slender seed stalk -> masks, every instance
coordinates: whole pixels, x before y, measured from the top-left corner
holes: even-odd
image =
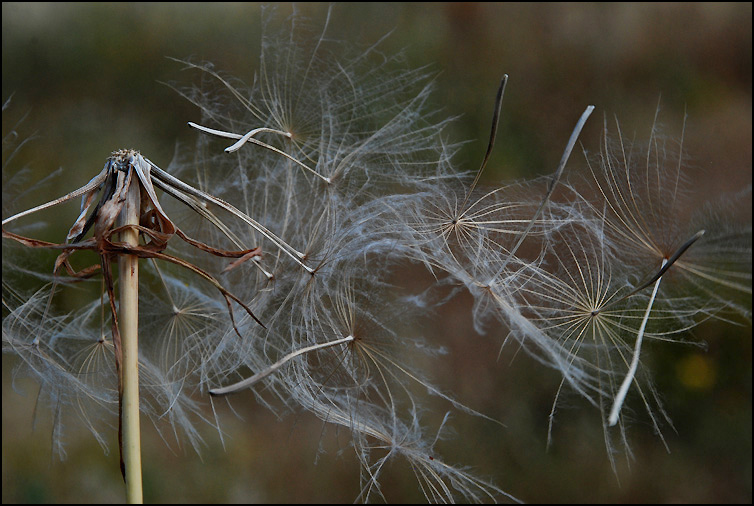
[[[303,348],[290,353],[279,360],[266,369],[256,374],[251,377],[232,385],[215,389],[211,389],[209,393],[214,396],[226,395],[251,386],[275,371],[287,362],[300,355],[323,348],[334,346],[343,343],[353,341],[354,337],[350,335],[344,338],[329,342],[321,343]]]
[[[119,255],[119,325],[122,347],[122,405],[121,421],[122,427],[122,454],[125,467],[126,499],[129,504],[143,504],[139,413],[138,324],[138,257],[133,255]],[[119,225],[139,225],[140,183],[135,177],[129,189],[126,202],[119,218]],[[138,246],[138,232],[134,230],[126,230],[121,233],[120,240],[132,246]]]
[[[617,394],[609,416],[608,423],[611,427],[617,424],[619,415],[621,409],[630,386],[633,381],[638,365],[641,346],[645,329],[662,277],[661,275],[656,280],[652,294],[638,333],[636,341],[634,354],[627,374]],[[663,259],[662,268],[668,263],[668,259]]]
[[[465,208],[470,196],[477,185],[490,157],[494,145],[498,127],[504,93],[508,78],[508,74],[504,74],[497,92],[494,109],[491,130],[487,150],[476,176],[467,193],[462,205],[460,207],[461,214],[465,213]]]

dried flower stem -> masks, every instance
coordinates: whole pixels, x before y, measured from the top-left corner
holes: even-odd
[[[122,348],[121,381],[121,431],[122,463],[126,487],[126,501],[131,504],[143,504],[140,439],[139,408],[138,332],[138,256],[125,254],[118,256],[119,270],[119,326]],[[125,204],[119,217],[119,226],[139,225],[141,186],[137,180],[129,188]],[[120,232],[120,240],[130,246],[138,247],[138,231],[134,229],[126,229]]]

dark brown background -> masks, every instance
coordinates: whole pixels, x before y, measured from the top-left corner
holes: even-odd
[[[485,182],[550,173],[555,166],[575,122],[587,103],[598,107],[581,138],[586,148],[597,149],[602,115],[621,119],[624,133],[642,140],[648,136],[658,99],[662,96],[660,117],[667,133],[679,137],[687,110],[685,147],[692,157],[689,175],[701,201],[751,184],[751,4],[364,4],[336,5],[331,23],[331,35],[364,46],[393,30],[382,48],[389,53],[403,49],[412,66],[429,64],[439,72],[434,104],[448,115],[462,115],[456,126],[458,139],[471,139],[459,158],[463,169],[473,170],[485,148],[494,93],[502,72],[510,75],[497,145]],[[458,435],[439,446],[447,461],[469,465],[526,502],[751,502],[751,326],[705,325],[692,338],[709,342],[707,353],[691,347],[656,346],[647,353],[677,432],[666,431],[670,455],[646,424],[630,428],[635,461],[619,460],[619,486],[605,456],[598,414],[576,398],[557,418],[554,447],[545,452],[547,417],[559,377],[519,355],[510,367],[510,355],[494,364],[502,333],[479,336],[469,332],[469,300],[445,308],[452,324],[443,333],[429,325],[420,332],[446,345],[452,353],[434,364],[429,376],[469,405],[507,424],[507,430],[459,414],[453,421]],[[11,109],[3,115],[4,128],[28,112],[20,133],[39,136],[20,160],[42,174],[63,166],[67,188],[55,187],[34,195],[30,206],[80,186],[99,171],[110,151],[131,146],[166,167],[177,141],[190,144],[195,137],[185,123],[198,118],[192,106],[159,81],[190,80],[168,56],[211,60],[217,67],[251,82],[259,52],[260,14],[257,4],[121,4],[87,5],[3,3],[3,101],[13,93]],[[244,421],[226,415],[227,450],[208,427],[205,434],[208,445],[200,458],[189,449],[170,452],[146,425],[144,448],[145,499],[150,502],[351,502],[358,492],[358,466],[343,434],[339,439],[308,414],[291,414],[279,420],[260,406],[237,403]],[[3,358],[3,502],[119,502],[124,496],[115,453],[105,456],[90,435],[67,426],[69,459],[62,464],[51,457],[49,420],[43,419],[31,430],[35,388],[26,384],[26,398],[11,390],[12,359]],[[383,487],[389,501],[420,500],[411,470],[397,465],[387,471]],[[322,20],[328,6],[310,3],[297,7],[315,20]],[[433,405],[440,419],[448,405]],[[315,463],[319,446],[328,451]],[[578,170],[580,156],[568,166]],[[74,208],[61,226],[75,218]]]

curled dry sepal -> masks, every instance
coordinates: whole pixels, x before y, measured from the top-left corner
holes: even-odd
[[[213,276],[191,263],[165,253],[169,240],[176,235],[191,246],[220,257],[235,258],[244,261],[262,255],[260,247],[233,251],[215,248],[190,237],[174,224],[162,209],[154,189],[155,185],[193,209],[197,209],[201,203],[200,199],[216,203],[218,199],[171,176],[135,150],[118,150],[109,157],[102,171],[85,185],[57,199],[20,213],[3,220],[3,237],[15,240],[29,247],[64,250],[55,261],[54,274],[64,267],[69,275],[80,278],[92,276],[98,269],[102,269],[113,311],[113,335],[117,337],[117,318],[113,294],[113,286],[110,262],[120,254],[134,255],[143,258],[152,258],[169,261],[192,271],[208,281],[219,290],[227,302],[230,316],[234,322],[231,300],[237,302],[255,321],[264,326],[243,302],[220,284]],[[80,215],[67,234],[65,243],[53,243],[25,237],[5,230],[5,225],[16,219],[70,200],[82,196]],[[123,207],[131,184],[139,184],[141,199],[139,224],[122,227],[113,226]],[[100,263],[77,272],[70,266],[69,257],[76,250],[89,250],[97,252],[101,259]],[[136,229],[144,240],[144,244],[133,246],[114,240],[113,236],[126,228]],[[206,209],[201,213],[222,230],[222,223]],[[87,215],[97,194],[101,197],[92,212]],[[93,226],[94,236],[85,240],[86,235]],[[228,267],[238,266],[238,260]]]

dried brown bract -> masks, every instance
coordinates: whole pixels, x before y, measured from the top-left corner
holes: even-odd
[[[3,230],[3,237],[13,239],[27,246],[64,250],[55,261],[54,272],[58,273],[62,266],[70,276],[82,278],[92,276],[98,269],[102,269],[108,294],[112,296],[113,282],[109,265],[118,255],[126,254],[169,261],[188,269],[204,278],[219,290],[228,304],[230,314],[233,319],[231,300],[241,305],[254,320],[264,326],[244,303],[221,285],[213,276],[195,265],[164,252],[170,239],[176,235],[190,245],[216,256],[240,259],[232,263],[229,268],[261,254],[260,247],[232,251],[216,248],[191,238],[175,225],[162,209],[155,191],[155,185],[195,210],[201,206],[199,198],[208,201],[219,200],[172,177],[134,150],[120,150],[112,153],[101,172],[82,187],[54,200],[10,217],[2,222],[3,226],[18,218],[56,205],[80,196],[82,200],[80,215],[67,234],[65,243],[53,243],[25,237]],[[115,221],[123,208],[131,184],[139,184],[141,198],[139,226],[115,227]],[[97,252],[101,259],[100,264],[76,272],[69,262],[70,255],[76,250],[89,250]],[[136,247],[116,239],[126,228],[136,229],[142,240]],[[203,209],[203,216],[223,230],[222,224],[210,211]],[[98,193],[100,197],[92,212],[86,217]],[[84,238],[93,226],[94,232],[92,238]],[[117,326],[114,322],[113,335],[117,335]]]

